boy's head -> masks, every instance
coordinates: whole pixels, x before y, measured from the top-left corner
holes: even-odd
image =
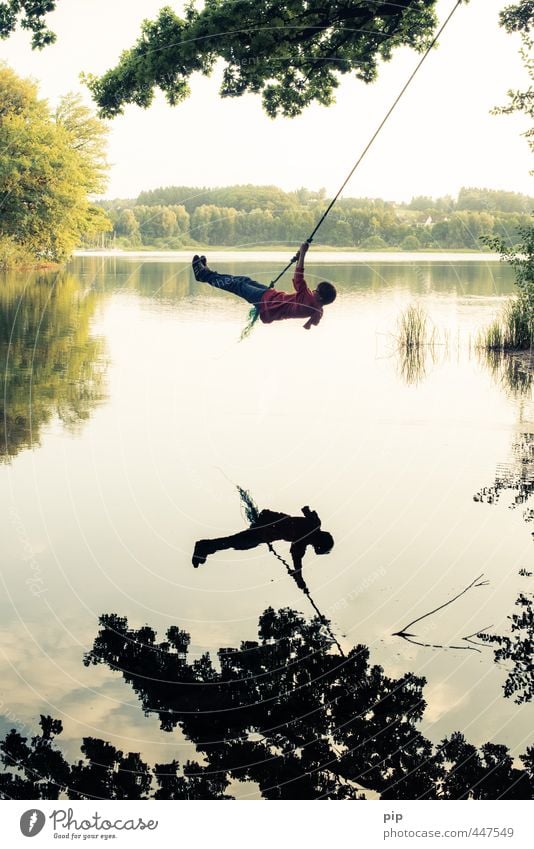
[[[320,282],[314,292],[321,302],[321,304],[326,305],[332,303],[336,298],[337,293],[335,287],[330,282],[324,281]]]
[[[311,541],[313,549],[317,555],[328,554],[334,546],[334,540],[331,534],[325,531],[318,530]]]

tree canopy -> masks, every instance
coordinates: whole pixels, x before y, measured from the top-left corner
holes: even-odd
[[[501,253],[501,258],[515,269],[518,297],[504,308],[503,320],[499,319],[490,326],[486,340],[486,347],[503,351],[518,350],[531,350],[534,343],[534,226],[532,215],[528,222],[519,228],[519,243],[511,248],[496,234],[492,237],[486,236],[485,241],[488,246]],[[500,23],[508,33],[519,33],[521,38],[520,54],[531,83],[534,81],[534,63],[533,54],[534,40],[532,36],[534,21],[534,0],[523,0],[507,7],[500,13]],[[526,90],[508,90],[509,100],[507,104],[494,110],[494,114],[503,114],[522,113],[531,119],[534,119],[534,86],[530,84]],[[530,126],[524,134],[531,150],[534,151],[534,127]],[[530,364],[528,371],[532,373]]]
[[[169,186],[141,192],[136,200],[119,199],[100,202],[113,224],[114,244],[127,248],[135,248],[141,245],[173,250],[191,246],[225,245],[234,246],[301,242],[311,231],[324,209],[324,190],[314,191],[303,188],[290,192],[271,186],[239,185],[215,188],[184,186]],[[418,197],[408,204],[400,204],[377,199],[344,197],[339,200],[315,238],[317,244],[352,247],[368,250],[391,248],[406,250],[431,249],[481,249],[481,235],[498,238],[509,247],[521,241],[521,228],[527,225],[529,211],[534,204],[534,198],[517,193],[471,187],[461,189],[457,198],[447,196],[442,198]]]
[[[103,210],[90,202],[88,194],[104,190],[106,166],[105,157],[106,128],[83,103],[79,95],[66,95],[53,114],[47,103],[38,97],[37,88],[33,82],[19,77],[5,65],[0,65],[0,195],[2,199],[2,216],[0,222],[0,266],[9,264],[10,248],[17,248],[33,261],[63,261],[79,242],[82,234],[109,229],[109,223]]]
[[[56,0],[3,0],[0,4],[0,39],[5,39],[15,30],[18,23],[22,28],[32,32],[32,47],[41,48],[55,41],[55,34],[47,28],[45,16],[56,8]]]
[[[531,83],[526,90],[508,90],[509,100],[507,104],[494,110],[496,114],[509,114],[517,112],[522,112],[533,120],[534,116],[534,65],[533,53],[534,41],[532,34],[534,23],[534,0],[521,0],[521,2],[506,7],[500,14],[500,24],[509,33],[519,33],[521,38],[521,47],[520,52],[523,62]],[[534,151],[534,127],[530,127],[524,134],[532,150]]]
[[[103,117],[118,115],[129,102],[146,108],[152,103],[155,88],[162,90],[171,106],[183,101],[189,94],[188,80],[196,71],[209,76],[219,58],[224,64],[221,97],[236,97],[248,92],[261,95],[267,115],[297,116],[310,103],[332,104],[340,76],[351,73],[367,83],[376,79],[379,61],[389,61],[395,48],[406,45],[420,52],[430,45],[436,24],[435,0],[398,0],[394,3],[366,0],[355,3],[347,0],[263,0],[207,0],[201,11],[189,2],[182,19],[168,6],[162,8],[156,20],[143,22],[140,38],[132,48],[123,52],[116,66],[100,77],[88,75],[86,79]]]

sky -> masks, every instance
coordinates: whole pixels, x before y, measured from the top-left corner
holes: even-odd
[[[196,74],[191,81],[192,96],[178,107],[170,108],[160,94],[148,111],[132,106],[109,123],[111,172],[106,197],[135,197],[140,191],[167,185],[221,186],[239,183],[272,184],[290,190],[305,186],[312,189],[324,187],[329,195],[335,193],[420,57],[408,49],[397,50],[391,62],[383,65],[377,82],[368,86],[352,77],[343,77],[333,107],[309,106],[298,119],[268,118],[263,111],[259,95],[223,100],[218,95],[221,65],[209,79]],[[436,196],[455,194],[464,185],[534,193],[529,147],[522,135],[529,123],[525,116],[491,116],[490,109],[505,102],[508,88],[527,87],[527,76],[519,56],[520,37],[506,34],[498,25],[498,14],[509,0],[471,0],[467,6],[459,6],[438,47],[428,59],[382,133],[343,194],[404,201],[421,194]],[[89,105],[91,97],[79,79],[80,72],[101,73],[114,65],[121,51],[135,43],[142,19],[154,17],[163,5],[172,5],[179,13],[184,3],[154,0],[59,0],[57,11],[49,16],[50,27],[58,34],[57,43],[41,51],[31,51],[29,34],[20,31],[0,44],[0,57],[20,74],[38,79],[42,96],[54,103],[66,91],[81,91]],[[441,22],[454,4],[454,0],[438,0],[437,11]]]

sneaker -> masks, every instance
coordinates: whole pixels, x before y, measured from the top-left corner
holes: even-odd
[[[197,281],[201,282],[205,282],[205,272],[208,270],[206,264],[206,258],[195,255],[192,261],[192,267],[194,276]]]
[[[207,266],[207,259],[205,255],[201,255],[200,257],[200,261],[204,267],[204,271],[210,273],[216,273],[214,270]]]
[[[207,259],[205,255],[201,255],[200,257],[200,261],[203,265],[205,270],[206,271],[210,273],[217,273],[216,271],[209,267],[208,267],[207,263]]]
[[[202,544],[203,540],[199,540],[201,541],[196,542],[192,558],[192,563],[195,568],[205,563],[207,559],[207,555]]]

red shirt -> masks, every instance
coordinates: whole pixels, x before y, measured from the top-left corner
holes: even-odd
[[[260,300],[260,317],[263,323],[270,323],[276,320],[291,318],[306,318],[309,320],[303,325],[306,330],[313,325],[317,325],[322,317],[323,311],[321,303],[309,289],[303,275],[303,271],[296,269],[293,279],[293,283],[295,290],[294,294],[286,293],[272,288],[266,291]]]

